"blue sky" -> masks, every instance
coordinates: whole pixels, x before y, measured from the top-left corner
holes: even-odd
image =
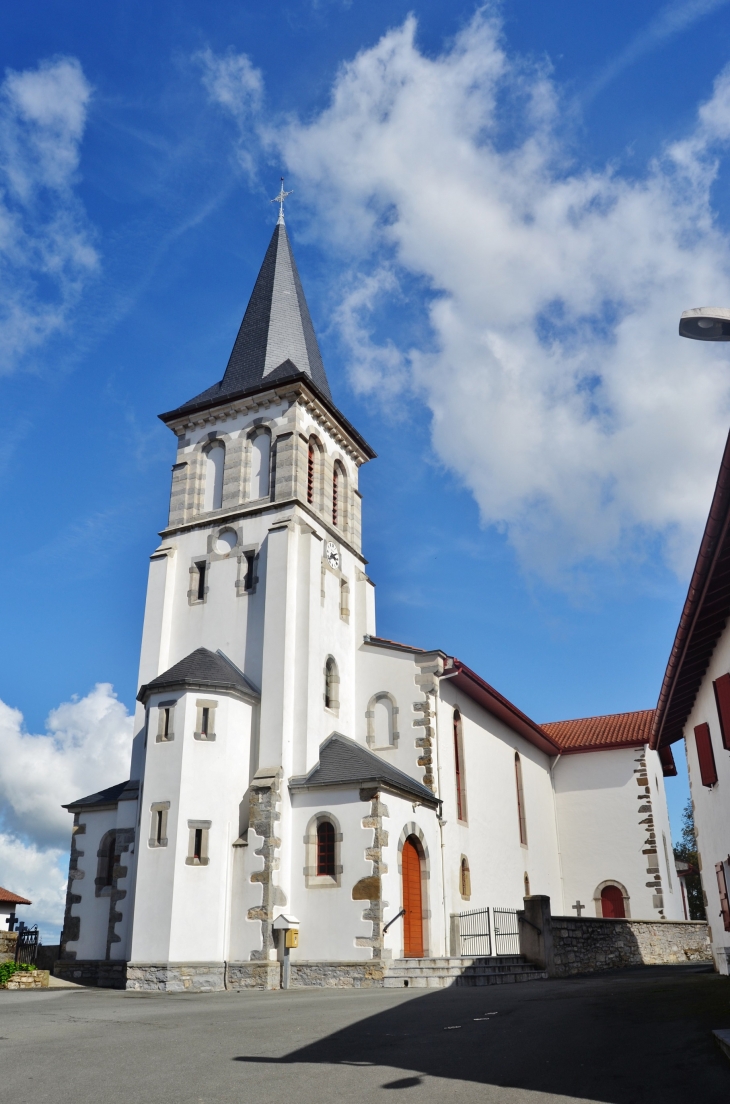
[[[65,817],[41,811],[122,767],[134,699],[148,557],[166,518],[173,439],[156,417],[220,378],[275,219],[274,196],[282,171],[293,189],[287,221],[336,401],[380,455],[361,472],[365,551],[377,589],[380,634],[457,654],[539,722],[654,706],[730,422],[730,393],[724,353],[675,337],[680,309],[730,300],[726,147],[730,132],[730,4],[722,0],[596,4],[507,0],[500,5],[302,0],[290,3],[38,3],[1,8],[0,199],[0,491],[2,495],[4,608],[0,694],[6,748],[3,885],[32,869],[36,883],[63,862]],[[676,834],[686,781],[668,785]],[[106,731],[108,756],[94,759],[92,735]],[[60,898],[56,888],[42,901],[50,925]]]

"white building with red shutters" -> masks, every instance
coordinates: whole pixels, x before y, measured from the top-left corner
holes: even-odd
[[[730,704],[730,479],[730,436],[724,453],[711,507],[661,690],[651,742],[663,754],[675,742],[684,738],[686,750],[704,897],[715,964],[721,973],[730,973]]]
[[[271,239],[223,379],[161,417],[177,440],[168,523],[150,560],[130,779],[67,804],[74,821],[62,958],[80,977],[138,988],[278,987],[280,958],[287,951],[300,979],[326,976],[334,983],[369,984],[381,980],[392,960],[454,953],[456,915],[492,907],[520,908],[525,894],[549,894],[554,911],[655,919],[681,917],[681,898],[666,861],[670,843],[659,755],[648,749],[648,713],[539,726],[453,655],[381,639],[376,630],[375,591],[362,550],[358,472],[376,454],[334,403],[282,218]],[[297,925],[298,939],[277,932],[281,924]]]

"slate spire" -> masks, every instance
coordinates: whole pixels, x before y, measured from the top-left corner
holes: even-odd
[[[331,400],[331,393],[314,330],[282,214],[274,230],[233,347],[223,379],[173,412],[222,399],[237,392],[246,391],[301,373],[307,374],[326,398]]]
[[[282,216],[275,228],[231,354],[222,383],[223,392],[241,389],[254,383],[290,374],[293,367],[306,373],[326,396],[331,399],[329,387],[313,326],[284,222]]]

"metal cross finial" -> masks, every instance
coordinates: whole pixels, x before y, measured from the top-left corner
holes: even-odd
[[[570,907],[576,910],[578,919],[580,918],[583,910],[586,906],[577,899],[576,903]]]
[[[287,197],[292,194],[292,191],[284,191],[284,178],[282,175],[281,180],[281,185],[279,194],[275,198],[270,201],[273,203],[278,202],[280,206],[280,210],[277,224],[284,224],[284,202]]]

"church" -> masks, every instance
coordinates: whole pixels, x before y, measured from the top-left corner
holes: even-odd
[[[176,438],[168,522],[150,559],[129,780],[66,804],[74,822],[59,973],[87,983],[141,989],[279,988],[283,984],[374,985],[396,979],[398,963],[467,955],[466,920],[519,910],[526,895],[549,895],[554,913],[661,920],[682,918],[662,775],[674,772],[670,748],[649,749],[654,710],[546,724],[536,723],[454,655],[377,636],[375,591],[362,550],[359,470],[376,452],[335,405],[284,221],[282,198],[280,213],[221,381],[160,417]]]

